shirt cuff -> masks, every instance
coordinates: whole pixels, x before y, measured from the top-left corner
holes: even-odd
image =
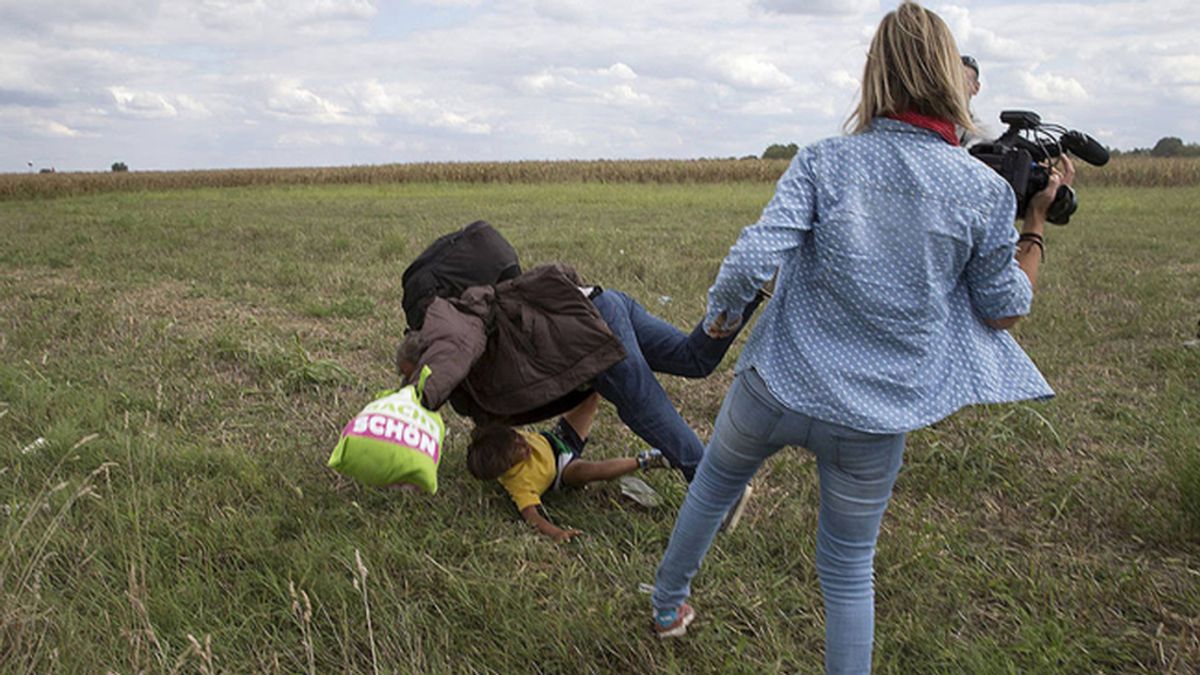
[[[703,326],[706,332],[711,332],[719,316],[724,312],[727,319],[729,316],[729,310],[721,307],[710,306],[703,322]]]
[[[1017,316],[1026,316],[1031,310],[1033,295],[1032,285],[1024,272],[1019,272],[1015,275],[1012,292],[980,308],[980,313],[987,319],[993,320]]]

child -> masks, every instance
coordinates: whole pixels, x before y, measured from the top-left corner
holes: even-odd
[[[659,450],[647,450],[634,457],[589,461],[580,459],[598,406],[599,395],[593,394],[581,404],[561,417],[553,430],[534,433],[519,431],[506,425],[491,423],[479,425],[473,430],[467,456],[468,470],[479,480],[498,480],[509,493],[525,521],[543,534],[559,542],[564,542],[581,533],[578,529],[561,529],[547,519],[541,506],[541,495],[552,489],[582,486],[591,482],[614,479],[640,469],[669,468],[669,463]]]

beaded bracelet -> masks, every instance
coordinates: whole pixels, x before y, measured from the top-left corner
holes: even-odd
[[[1021,233],[1018,239],[1018,243],[1023,242],[1030,242],[1039,248],[1040,262],[1044,262],[1045,258],[1044,238],[1039,234],[1031,232]]]

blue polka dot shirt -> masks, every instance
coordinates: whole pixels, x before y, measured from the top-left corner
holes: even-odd
[[[711,327],[719,315],[734,316],[778,270],[775,291],[745,347],[735,370],[756,369],[781,404],[816,418],[873,433],[899,433],[926,426],[967,405],[1049,397],[1054,394],[1034,364],[1007,331],[990,328],[982,320],[1026,315],[1032,303],[1032,286],[1015,261],[1015,196],[1005,181],[991,169],[931,131],[881,117],[864,133],[828,139],[802,149],[777,184],[776,192],[757,223],[744,229],[726,257],[709,295],[706,325]]]

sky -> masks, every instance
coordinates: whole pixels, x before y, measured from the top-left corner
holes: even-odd
[[[760,155],[770,143],[808,143],[838,133],[856,103],[865,54],[874,29],[896,0],[514,0],[494,3],[482,0],[0,0],[0,172],[106,170],[118,160],[135,170],[355,165],[426,161],[685,158]],[[1164,135],[1200,142],[1200,1],[1186,0],[1073,2],[961,0],[953,4],[923,3],[946,19],[961,48],[981,63],[982,90],[972,106],[997,133],[1001,109],[1028,109],[1122,149],[1149,147]]]

